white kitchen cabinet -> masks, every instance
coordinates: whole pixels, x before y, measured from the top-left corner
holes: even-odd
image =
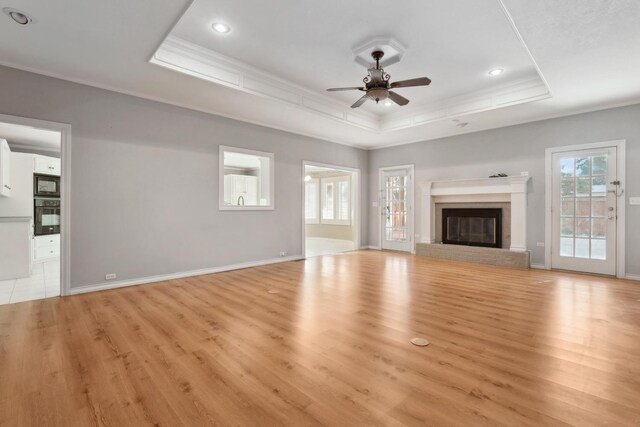
[[[34,173],[53,175],[60,176],[61,170],[61,160],[57,158],[50,157],[44,156],[36,156],[34,162]]]
[[[34,237],[33,254],[33,262],[40,262],[51,258],[60,257],[60,237],[59,233],[54,235],[43,235]]]
[[[5,139],[0,139],[0,196],[7,197],[11,196],[11,151],[7,142]]]
[[[230,205],[240,205],[253,206],[257,205],[258,187],[258,176],[228,174],[224,176],[225,194],[225,204]]]

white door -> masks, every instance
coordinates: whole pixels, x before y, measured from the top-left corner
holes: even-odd
[[[616,166],[616,147],[556,153],[552,157],[553,186],[552,213],[552,268],[611,275],[616,275],[617,192],[619,187],[613,183],[617,181]]]
[[[412,175],[410,166],[394,169],[385,169],[381,170],[381,231],[382,235],[381,244],[382,249],[386,249],[412,252],[412,181]]]

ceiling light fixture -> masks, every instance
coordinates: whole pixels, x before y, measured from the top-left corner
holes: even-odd
[[[27,25],[35,22],[34,18],[28,14],[22,11],[12,8],[6,7],[1,10],[16,23],[22,25]]]
[[[499,75],[503,73],[504,71],[504,69],[500,68],[496,68],[491,70],[487,73],[491,76],[495,76],[494,77]]]
[[[231,29],[227,24],[221,23],[213,23],[212,26],[213,30],[221,34],[225,34],[230,32],[232,30]]]
[[[393,104],[389,101],[387,101],[383,104],[387,107],[389,107]]]

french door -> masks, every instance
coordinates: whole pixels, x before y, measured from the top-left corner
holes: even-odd
[[[380,170],[381,186],[380,212],[381,216],[381,248],[386,249],[412,252],[412,224],[413,220],[412,211],[413,196],[412,191],[412,166],[405,166],[396,168],[386,168]]]
[[[555,153],[552,158],[553,187],[552,212],[552,268],[563,269],[609,275],[616,275],[617,197],[618,186],[617,182],[616,147]]]

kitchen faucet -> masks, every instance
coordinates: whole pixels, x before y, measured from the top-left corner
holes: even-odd
[[[239,206],[244,206],[244,198],[242,195],[238,197],[237,204]],[[242,201],[242,203],[239,202]]]

